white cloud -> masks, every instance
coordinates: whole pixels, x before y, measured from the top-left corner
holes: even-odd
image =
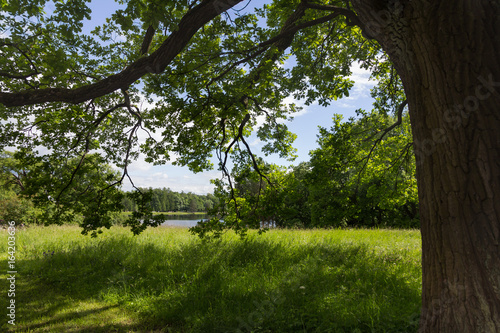
[[[356,107],[355,105],[347,103],[339,103],[338,102],[337,107],[343,108],[347,108],[351,109]]]
[[[264,125],[266,121],[266,115],[260,115],[258,116],[257,116],[255,120],[256,122],[255,128],[257,129]]]
[[[374,81],[370,81],[370,71],[367,70],[360,67],[359,63],[352,63],[351,70],[352,74],[349,78],[355,82],[354,86],[351,91],[349,97],[346,97],[347,100],[356,100],[361,98],[365,98],[370,96],[370,89],[375,85]]]
[[[168,174],[162,172],[158,172],[154,174],[151,176],[155,179],[165,179],[169,178]]]
[[[129,173],[138,172],[143,172],[151,170],[153,166],[152,164],[145,161],[144,159],[144,155],[140,154],[139,158],[138,159],[133,161],[129,164],[127,168]]]
[[[255,138],[254,140],[249,143],[249,145],[253,147],[258,146],[263,142],[258,138]]]
[[[131,173],[130,175],[136,187],[149,188],[169,188],[174,191],[179,192],[192,192],[198,194],[213,193],[214,186],[210,182],[210,180],[220,177],[220,172],[216,171],[208,171],[195,174],[191,172],[186,168],[170,166],[152,166],[150,172],[143,172]],[[129,182],[125,182],[123,189],[126,190],[132,190],[132,186]]]

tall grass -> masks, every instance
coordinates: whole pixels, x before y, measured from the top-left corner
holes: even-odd
[[[420,237],[418,231],[380,230],[273,230],[261,236],[251,233],[245,241],[230,233],[217,242],[203,242],[181,228],[156,228],[134,237],[124,228],[114,228],[95,239],[82,236],[78,227],[34,227],[17,232],[17,285],[16,290],[17,320],[16,331],[7,325],[1,326],[16,332],[299,332],[416,332],[420,304],[421,269],[420,264]],[[0,251],[3,267],[7,267],[6,235],[4,231]],[[3,291],[1,308],[5,309],[6,303]]]

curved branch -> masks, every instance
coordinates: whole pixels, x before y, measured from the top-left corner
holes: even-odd
[[[398,112],[398,118],[396,122],[382,131],[378,131],[378,132],[373,135],[375,135],[381,132],[382,132],[381,136],[375,141],[370,150],[367,156],[361,160],[359,161],[366,160],[366,161],[363,165],[358,174],[358,179],[356,187],[356,192],[360,183],[361,175],[369,162],[370,159],[373,152],[379,143],[381,142],[385,135],[398,126],[401,125],[402,121],[402,114],[404,110],[404,109],[408,103],[406,99],[399,105]],[[370,138],[374,137],[372,135]]]
[[[149,51],[150,46],[154,36],[156,30],[150,25],[147,30],[141,46],[141,51],[140,49],[141,55],[147,54]]]
[[[202,2],[186,13],[179,23],[178,28],[163,42],[159,48],[150,55],[139,59],[127,67],[122,72],[110,76],[98,82],[88,85],[73,89],[59,88],[49,88],[32,91],[27,91],[11,93],[0,92],[0,103],[7,107],[32,105],[50,102],[64,102],[74,104],[78,104],[88,100],[109,94],[119,89],[126,88],[146,74],[151,73],[162,73],[171,62],[184,48],[199,29],[223,12],[237,4],[243,0],[208,0]]]
[[[51,88],[13,93],[0,93],[0,103],[8,107],[13,106],[22,106],[38,104],[49,102],[65,102],[73,104],[78,104],[90,99],[96,98],[127,87],[148,73],[162,73],[170,63],[184,48],[196,32],[207,23],[224,11],[234,6],[243,0],[209,0],[203,2],[192,9],[183,17],[179,24],[178,29],[169,36],[155,52],[148,56],[139,59],[119,73],[108,77],[98,82],[75,89]],[[363,27],[362,23],[353,11],[340,7],[315,4],[305,1],[300,4],[297,9],[285,23],[279,34],[268,40],[260,43],[249,51],[262,48],[233,65],[212,81],[219,79],[236,66],[258,56],[267,48],[275,44],[282,53],[289,46],[295,33],[303,29],[329,21],[341,15],[345,16],[351,23]],[[332,13],[316,19],[298,24],[295,22],[304,15],[304,11],[306,8],[332,11]]]
[[[402,121],[402,114],[404,110],[408,103],[406,99],[399,105],[397,112],[398,119],[395,123],[385,129],[384,129],[382,134],[376,141],[372,149],[373,150],[378,143],[382,140],[385,135],[398,126],[401,125]],[[376,135],[383,131],[382,130],[375,133],[363,141],[367,141],[374,137]],[[371,150],[370,153],[371,155]]]
[[[356,14],[355,12],[348,8],[344,8],[336,6],[330,5],[324,5],[313,3],[307,1],[303,4],[308,8],[328,11],[332,11],[337,14],[345,16],[348,20],[348,25],[354,25],[358,26],[363,29],[364,29],[364,25]],[[347,1],[347,5],[349,4]]]
[[[5,72],[0,72],[0,76],[5,77],[12,79],[21,79],[23,80],[39,74],[40,73],[32,73],[24,75],[22,75],[18,74],[18,75]]]

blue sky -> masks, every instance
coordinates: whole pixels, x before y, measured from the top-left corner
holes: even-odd
[[[305,106],[299,101],[294,102],[298,105],[304,107],[303,111],[296,115],[294,120],[286,123],[290,130],[298,136],[293,146],[297,149],[298,157],[294,164],[309,160],[309,151],[318,147],[316,142],[318,131],[318,126],[329,128],[332,124],[333,114],[342,114],[345,119],[355,115],[355,110],[361,108],[370,109],[373,101],[370,96],[370,90],[374,83],[368,80],[369,73],[355,65],[352,69],[353,74],[351,78],[356,82],[350,93],[349,97],[338,100],[327,107],[322,107],[316,104]],[[217,170],[194,174],[186,168],[172,165],[154,166],[140,159],[130,165],[129,172],[136,186],[159,188],[166,187],[176,191],[193,192],[199,194],[211,193],[213,188],[209,180],[222,176]],[[104,23],[105,18],[115,11],[117,4],[112,0],[93,0],[90,5],[92,9],[92,21],[87,24],[85,30],[89,30],[94,26]],[[266,157],[266,161],[287,166],[291,163],[276,156]],[[254,137],[249,139],[253,151],[258,154],[262,144]],[[260,0],[253,0],[247,8],[260,6],[267,1]],[[131,184],[126,183],[123,188],[128,191],[132,188]],[[245,6],[246,2],[236,6],[240,8]],[[288,102],[294,101],[291,97]]]

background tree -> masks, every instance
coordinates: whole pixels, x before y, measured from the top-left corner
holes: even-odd
[[[15,221],[19,224],[23,223],[28,224],[37,222],[37,216],[41,212],[37,212],[30,200],[19,196],[18,193],[22,190],[21,186],[21,179],[23,171],[19,167],[15,160],[12,152],[6,151],[0,151],[0,224],[5,224],[11,221]]]
[[[230,187],[217,192],[225,194],[218,199],[230,207],[229,214],[237,215],[247,227],[264,228],[269,226],[282,227],[305,227],[310,226],[309,190],[306,178],[309,174],[308,163],[302,163],[290,169],[272,164],[268,164],[261,161],[260,172],[265,172],[265,179],[257,171],[247,164],[233,168],[232,175],[235,183],[233,192]],[[248,209],[238,209],[238,205],[248,205]],[[235,204],[233,209],[231,201],[237,201]]]
[[[186,193],[182,192],[175,192],[168,188],[147,188],[141,188],[141,191],[145,192],[151,192],[151,200],[149,204],[153,212],[206,212],[210,209],[217,203],[217,199],[212,194],[204,195],[198,195],[190,192]],[[122,201],[125,211],[137,211],[137,206],[130,198],[131,193],[126,193]]]
[[[309,162],[303,162],[290,169],[284,178],[284,182],[281,186],[282,195],[278,198],[281,202],[281,207],[279,216],[276,221],[277,226],[286,227],[312,227],[311,218],[311,213],[312,199],[310,195],[310,185],[309,178],[311,175],[312,170]]]
[[[220,155],[220,169],[227,172],[227,157],[231,151],[248,148],[245,139],[256,125],[258,116],[266,117],[267,123],[256,130],[262,139],[269,139],[264,151],[290,155],[292,137],[279,120],[296,110],[281,101],[289,95],[325,105],[332,99],[346,95],[352,83],[348,78],[351,63],[358,60],[380,78],[398,74],[404,87],[411,121],[416,160],[423,248],[423,307],[420,330],[424,332],[449,331],[491,332],[500,331],[500,252],[498,248],[500,205],[500,164],[500,120],[495,111],[500,103],[499,83],[500,67],[496,58],[500,50],[500,4],[494,0],[463,0],[452,2],[423,0],[273,1],[253,14],[221,15],[241,0],[170,1],[159,6],[140,0],[129,1],[91,36],[81,35],[82,20],[91,16],[85,1],[56,2],[55,10],[48,15],[42,10],[47,1],[11,1],[2,3],[0,22],[2,56],[0,60],[0,113],[4,121],[13,120],[1,128],[0,137],[3,146],[14,146],[32,150],[39,146],[52,147],[44,161],[55,161],[62,156],[70,160],[98,148],[108,161],[122,168],[124,179],[130,162],[141,150],[150,162],[163,163],[175,152],[181,157],[176,161],[197,171],[210,167],[209,156],[214,149]],[[137,145],[137,130],[161,131],[162,139],[149,138],[145,144]],[[157,101],[156,107],[145,111],[138,108],[139,88],[150,102]],[[147,217],[142,225],[136,219],[135,232],[152,221]],[[293,69],[280,65],[293,55]],[[389,59],[395,71],[384,71],[385,64]],[[103,224],[97,219],[91,221],[96,228]],[[112,40],[116,33],[124,40]]]
[[[321,128],[318,138],[319,147],[310,152],[311,161],[288,169],[260,162],[259,170],[265,173],[265,178],[247,163],[234,167],[232,173],[234,188],[228,186],[217,193],[224,195],[219,199],[230,206],[237,197],[240,205],[244,203],[257,208],[246,210],[247,216],[240,211],[238,216],[247,226],[262,227],[263,223],[271,221],[273,225],[280,227],[382,227],[418,227],[418,203],[415,173],[415,163],[411,148],[411,133],[407,113],[401,115],[401,124],[397,129],[384,134],[386,128],[397,122],[394,117],[375,111],[369,114],[359,109],[357,117],[344,122],[339,114],[334,117],[334,124],[331,129]],[[233,209],[229,209],[230,215],[238,213]]]
[[[334,117],[334,126],[329,130],[321,127],[318,139],[319,147],[311,152],[311,171],[309,175],[311,214],[311,223],[315,226],[365,226],[418,227],[418,202],[415,175],[415,165],[411,149],[411,132],[407,115],[403,116],[401,125],[395,130],[382,136],[386,128],[396,122],[393,117],[375,112],[368,114],[358,111],[359,118],[343,122],[340,116]]]
[[[117,172],[112,170],[99,155],[90,154],[79,160],[75,159],[67,160],[63,159],[55,160],[45,156],[38,156],[27,150],[20,150],[14,153],[4,152],[0,158],[2,186],[11,191],[17,202],[22,206],[36,208],[36,214],[32,212],[29,219],[46,224],[61,224],[70,222],[79,221],[84,233],[94,230],[99,227],[110,228],[113,214],[119,212],[123,209],[122,201],[123,195],[115,184],[119,178]],[[23,221],[26,217],[21,218],[17,217],[15,221]]]

